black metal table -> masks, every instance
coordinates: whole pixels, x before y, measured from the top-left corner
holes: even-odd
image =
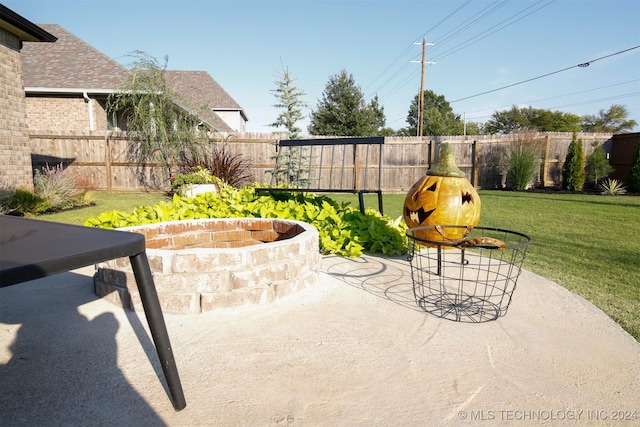
[[[121,257],[129,257],[140,294],[145,313],[168,386],[174,408],[180,410],[186,407],[186,403],[170,342],[145,250],[145,238],[142,234],[71,225],[2,215],[0,219],[0,288],[23,282],[64,272]]]

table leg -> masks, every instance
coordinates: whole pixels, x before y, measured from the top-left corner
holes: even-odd
[[[364,196],[362,191],[359,191],[358,194],[359,203],[360,211],[363,215],[365,213]]]
[[[161,308],[146,254],[146,252],[141,253],[130,257],[130,260],[146,316],[155,345],[169,389],[174,408],[179,411],[186,407],[186,403],[178,372]]]

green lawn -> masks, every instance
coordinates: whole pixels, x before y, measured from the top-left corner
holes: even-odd
[[[534,240],[528,251],[524,268],[549,279],[582,296],[603,310],[640,342],[640,197],[573,194],[552,194],[498,191],[480,191],[483,208],[479,226],[496,227],[528,234]],[[104,193],[96,192],[94,206],[80,210],[41,216],[40,219],[80,224],[87,218],[108,210],[116,209],[129,211],[137,206],[153,204],[167,198],[161,193]],[[394,218],[401,216],[405,194],[390,194],[384,196],[384,212]],[[358,207],[357,196],[331,194],[332,199],[343,201],[350,201],[354,207]],[[375,195],[365,195],[366,207],[378,208]]]
[[[628,196],[610,196],[575,194],[554,194],[499,191],[480,191],[482,210],[479,226],[502,228],[527,234],[533,241],[528,250],[524,268],[551,280],[587,299],[606,313],[640,342],[640,197]],[[402,214],[405,194],[384,195],[384,212],[394,218]],[[339,195],[331,198],[338,200],[351,201],[353,206],[358,207],[357,196]],[[374,208],[378,205],[375,197],[366,195],[365,206]]]
[[[164,200],[169,200],[165,193],[153,192],[93,192],[94,205],[85,208],[50,214],[39,216],[38,219],[82,225],[85,220],[106,211],[117,210],[128,212],[141,205],[153,205]]]

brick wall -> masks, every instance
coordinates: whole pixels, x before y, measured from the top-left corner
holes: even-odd
[[[33,188],[29,141],[25,107],[24,88],[20,50],[20,40],[10,32],[0,28],[0,91],[2,95],[0,99],[0,187],[24,187]]]
[[[26,112],[28,119],[30,133],[40,134],[44,133],[78,131],[90,134],[90,112],[93,119],[94,131],[104,133],[107,129],[107,123],[104,100],[91,99],[91,107],[81,94],[69,97],[49,96],[37,96],[29,95],[26,99]]]

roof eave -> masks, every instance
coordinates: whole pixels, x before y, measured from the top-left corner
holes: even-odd
[[[22,41],[37,42],[55,42],[57,38],[48,32],[1,4],[0,5],[0,26],[17,35]]]
[[[245,112],[242,108],[212,108],[212,111],[216,112],[221,111],[219,112],[228,111],[234,112],[232,111],[238,111],[241,115],[245,121],[248,121],[248,117]]]
[[[85,93],[90,94],[104,94],[108,95],[117,92],[113,89],[87,88],[60,88],[38,87],[25,87],[25,93],[36,94],[81,94]]]

